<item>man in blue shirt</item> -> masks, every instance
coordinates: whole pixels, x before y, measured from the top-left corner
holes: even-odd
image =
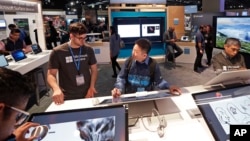
[[[204,31],[204,27],[202,24],[199,28],[199,29],[196,34],[195,40],[196,54],[196,58],[194,64],[194,72],[199,73],[200,73],[199,69],[197,68],[204,68],[204,66],[202,64],[202,59],[204,51],[205,45],[205,40],[203,35]]]
[[[180,94],[182,92],[181,91],[178,87],[174,86],[169,86],[169,84],[162,78],[159,66],[153,58],[149,57],[149,53],[151,49],[151,44],[149,40],[145,39],[138,39],[135,43],[132,53],[132,59],[127,59],[118,76],[115,84],[115,88],[112,90],[112,94],[115,98],[119,96],[123,93],[133,93],[143,91],[151,91],[155,89],[170,89],[170,93],[174,94],[176,92]],[[151,71],[150,67],[152,67],[151,63],[155,63],[152,73]]]

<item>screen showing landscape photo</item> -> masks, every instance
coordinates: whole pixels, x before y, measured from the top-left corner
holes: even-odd
[[[216,20],[216,47],[221,48],[222,48],[226,38],[231,37],[238,38],[241,42],[241,48],[240,52],[249,53],[250,53],[250,17],[217,17]]]

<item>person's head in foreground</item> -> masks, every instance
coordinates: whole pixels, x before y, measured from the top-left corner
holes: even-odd
[[[30,127],[36,126],[39,124],[28,122],[22,125],[21,125],[27,118],[29,114],[26,112],[22,110],[24,110],[31,95],[31,91],[33,90],[33,87],[29,81],[23,76],[18,72],[14,71],[4,68],[0,68],[0,126],[0,141],[4,141],[11,137],[16,138],[16,141],[24,141],[29,140],[24,138],[27,132]],[[33,139],[36,137],[32,137],[29,139]],[[21,126],[17,128],[16,129],[17,126]],[[14,133],[15,137],[13,135]]]
[[[235,38],[227,38],[225,41],[224,45],[224,49],[227,56],[231,58],[233,58],[239,51],[241,47],[241,43],[240,43],[239,39]]]

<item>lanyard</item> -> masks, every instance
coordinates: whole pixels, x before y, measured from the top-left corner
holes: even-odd
[[[74,54],[71,47],[69,47],[70,52],[73,59],[73,61],[75,65],[79,75],[80,73],[80,65],[81,59],[80,61],[81,57],[80,56],[82,51],[82,47],[80,47],[80,49],[78,57],[78,61],[76,62],[74,55]]]

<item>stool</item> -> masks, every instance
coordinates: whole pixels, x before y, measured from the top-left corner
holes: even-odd
[[[43,69],[44,68],[36,68],[34,69],[28,73],[28,75],[31,79],[32,82],[34,82],[35,86],[36,104],[39,106],[40,102],[40,89],[39,91],[40,86],[45,86],[46,90],[46,95],[49,96],[48,91],[48,89],[45,76]],[[39,83],[39,74],[43,75],[42,76],[43,82],[45,84],[41,85]]]

